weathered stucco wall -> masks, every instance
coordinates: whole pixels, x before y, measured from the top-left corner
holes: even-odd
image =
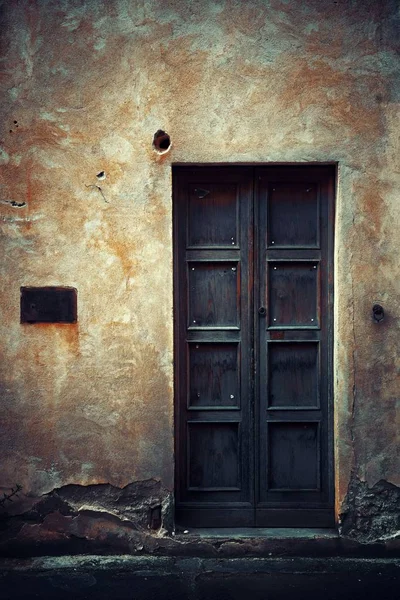
[[[1,327],[1,488],[6,492],[18,481],[26,495],[12,505],[15,513],[24,511],[36,498],[67,485],[109,484],[117,489],[141,481],[160,481],[161,489],[149,503],[163,502],[173,490],[173,375],[171,162],[339,162],[336,220],[335,403],[337,509],[357,536],[356,514],[370,488],[380,481],[399,486],[399,263],[398,120],[399,82],[395,44],[398,37],[397,4],[396,0],[227,0],[191,2],[178,0],[75,0],[1,1],[2,113],[0,141]],[[78,323],[74,325],[21,325],[19,321],[19,291],[22,286],[66,285],[78,288]],[[172,150],[160,157],[151,147],[156,130],[165,129],[172,138]],[[387,312],[379,326],[371,320],[371,306],[379,301]],[[377,529],[375,537],[394,534],[394,519],[384,530]],[[346,499],[349,483],[360,488]],[[106,179],[96,178],[104,170]]]

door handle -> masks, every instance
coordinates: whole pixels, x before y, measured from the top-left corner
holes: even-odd
[[[261,317],[265,317],[267,312],[266,308],[262,306],[258,310],[258,312]]]

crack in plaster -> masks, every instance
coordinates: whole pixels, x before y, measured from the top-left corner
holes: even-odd
[[[105,196],[103,191],[101,187],[97,185],[93,184],[88,184],[90,185],[85,185],[85,187],[95,189],[97,189],[100,193],[106,203],[109,203]]]
[[[350,429],[350,433],[352,448],[352,463],[351,470],[352,476],[357,464],[356,455],[355,435],[354,431],[355,425],[355,419],[357,395],[357,374],[356,351],[356,342],[355,319],[355,300],[354,296],[353,253],[351,253],[350,261],[351,265],[350,273],[351,281],[351,288],[352,330],[353,338],[352,361],[352,370],[353,376],[352,395],[351,416]],[[353,214],[352,224],[354,233],[355,221],[355,213]]]

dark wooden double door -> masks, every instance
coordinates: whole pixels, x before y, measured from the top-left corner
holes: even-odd
[[[194,527],[328,527],[334,525],[333,505],[331,376],[333,275],[332,262],[334,185],[334,167],[327,166],[190,166],[174,167],[175,311],[176,433],[176,518],[178,523]]]

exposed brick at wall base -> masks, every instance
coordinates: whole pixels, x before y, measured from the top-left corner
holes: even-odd
[[[393,538],[400,537],[400,488],[382,479],[370,488],[366,482],[362,482],[357,478],[353,478],[350,484],[348,493],[341,516],[341,522],[340,533],[363,542],[371,542]]]

